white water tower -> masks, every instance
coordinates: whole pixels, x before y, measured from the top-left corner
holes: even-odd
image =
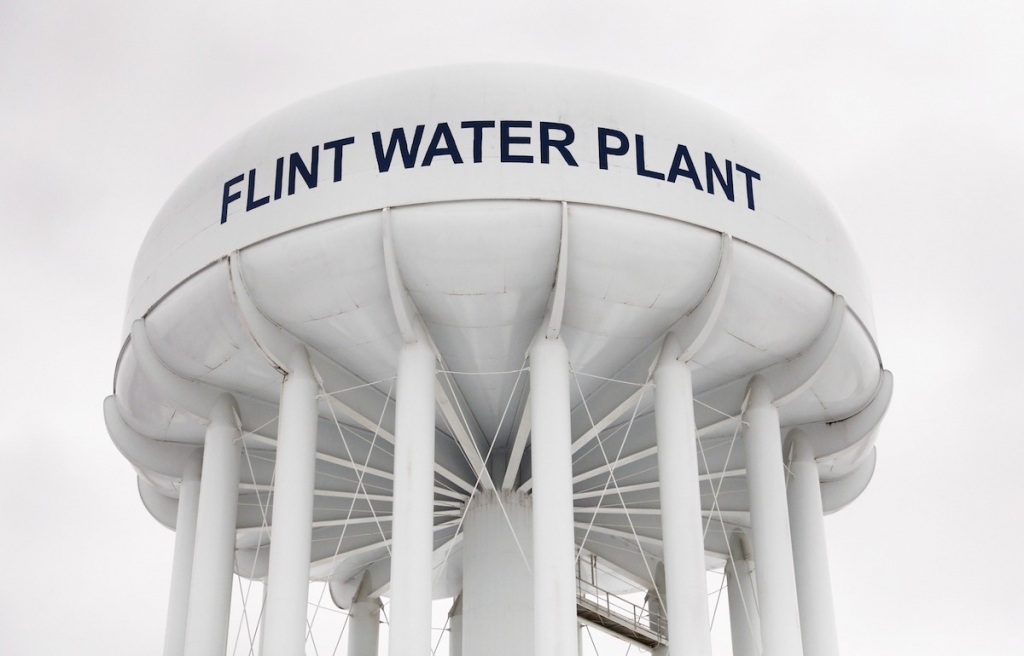
[[[575,655],[579,623],[592,623],[658,653],[709,655],[706,571],[726,567],[734,654],[781,656],[838,654],[822,518],[856,499],[873,476],[875,436],[893,390],[876,346],[869,288],[840,216],[796,165],[734,120],[668,89],[605,74],[536,66],[478,65],[416,71],[352,84],[284,109],[228,142],[179,186],[148,231],[132,276],[113,393],[104,404],[110,436],[138,472],[142,501],[157,520],[177,530],[166,644],[167,656],[224,655],[233,573],[267,582],[260,653],[270,656],[302,654],[309,581],[328,580],[335,603],[349,611],[349,655],[376,655],[381,595],[390,599],[390,656],[429,655],[432,599],[453,597],[450,653],[468,656]],[[648,591],[646,604],[625,601],[636,590]]]

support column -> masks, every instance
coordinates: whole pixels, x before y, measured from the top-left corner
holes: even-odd
[[[654,577],[654,587],[648,591],[647,602],[650,615],[650,628],[668,641],[669,636],[669,629],[664,602],[667,604],[667,593],[665,587],[665,568],[663,562],[658,562],[655,568]],[[662,644],[652,650],[653,656],[669,656],[669,650],[667,645]]]
[[[745,540],[738,530],[728,536],[731,556],[725,567],[728,589],[729,613],[733,656],[757,656],[761,655],[760,638],[760,623],[752,576],[752,569],[748,556],[750,552]]]
[[[461,610],[464,621],[463,636],[463,649],[466,654],[485,654],[489,656],[522,656],[525,645],[532,645],[534,640],[534,590],[530,567],[524,560],[523,552],[529,557],[532,546],[532,509],[529,497],[523,493],[508,491],[487,491],[476,494],[466,512],[463,527],[462,559],[463,563],[463,590],[461,598]]]
[[[773,404],[772,392],[762,376],[755,376],[749,385],[747,406],[742,417],[746,424],[742,433],[746,457],[753,547],[761,615],[761,633],[764,656],[802,656],[802,649],[792,547],[790,533],[784,468],[778,412]]]
[[[789,512],[802,636],[805,656],[838,656],[839,651],[823,517],[823,509],[818,472],[813,449],[806,435],[795,430],[790,436],[790,469],[792,476],[788,489]]]
[[[189,597],[189,591],[192,573],[200,488],[200,475],[202,464],[202,451],[197,449],[195,454],[188,460],[185,466],[179,488],[177,516],[175,527],[175,540],[170,591],[166,626],[164,656],[183,656]]]
[[[575,575],[574,571],[575,549],[572,480],[570,409],[568,353],[562,339],[538,336],[530,350],[533,501],[534,652],[534,656],[563,656],[577,652]]]
[[[258,619],[258,646],[257,654],[261,656],[266,653],[264,650],[264,637],[265,633],[264,628],[264,621],[266,614],[268,591],[268,587],[265,578],[262,582],[262,589],[261,610]]]
[[[288,364],[290,369],[282,387],[275,471],[275,478],[263,644],[266,656],[290,656],[303,653],[305,641],[315,477],[316,447],[318,413],[317,400],[318,388],[305,349],[299,347]]]
[[[463,650],[463,627],[462,604],[462,596],[461,592],[455,599],[449,614],[449,656],[462,656]]]
[[[347,656],[377,656],[378,652],[381,603],[378,598],[354,599],[349,611],[347,652]]]
[[[211,413],[210,422],[206,431],[200,490],[184,652],[186,656],[223,656],[227,646],[236,528],[241,448],[236,409],[233,398],[225,394],[218,398]]]
[[[676,339],[671,333],[666,339],[655,375],[655,415],[666,591],[670,601],[665,601],[669,628],[673,637],[672,652],[696,656],[711,656],[710,628],[697,457],[697,438],[693,410],[693,395],[690,371],[686,364],[677,360],[680,350]]]
[[[391,570],[391,602],[389,644],[389,656],[428,656],[431,652],[431,627],[433,527],[435,403],[434,393],[436,373],[434,353],[426,342],[421,340],[404,345],[399,355],[396,385],[396,420],[394,469],[393,536]]]

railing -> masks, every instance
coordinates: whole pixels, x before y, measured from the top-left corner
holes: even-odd
[[[597,587],[594,583],[588,582],[577,576],[577,596],[578,604],[595,612],[624,627],[632,629],[636,633],[654,638],[660,643],[664,643],[667,637],[665,634],[666,620],[661,614],[652,612],[646,605],[639,606],[624,598]]]

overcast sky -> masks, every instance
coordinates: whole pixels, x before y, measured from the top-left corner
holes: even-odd
[[[198,163],[228,138],[285,104],[356,79],[424,65],[480,61],[533,61],[599,69],[650,79],[716,105],[752,126],[801,163],[845,215],[873,285],[879,342],[885,366],[894,372],[896,392],[878,442],[879,462],[873,483],[855,504],[826,520],[841,644],[845,656],[1024,654],[1023,474],[1024,343],[1024,211],[1024,4],[1019,2],[877,1],[730,3],[564,1],[470,2],[87,2],[0,0],[0,325],[6,374],[0,380],[0,654],[157,654],[161,650],[174,535],[150,518],[137,498],[134,473],[107,438],[100,403],[111,390],[130,268],[145,231],[170,192]]]

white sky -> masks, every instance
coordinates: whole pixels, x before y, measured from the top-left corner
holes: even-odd
[[[1017,2],[862,1],[713,3],[516,1],[497,8],[471,1],[327,3],[209,2],[142,3],[0,0],[0,328],[7,371],[0,382],[3,451],[0,460],[0,654],[159,654],[162,643],[173,535],[150,518],[136,497],[134,473],[105,435],[100,402],[111,390],[126,288],[135,253],[152,218],[178,182],[222,142],[279,107],[354,79],[430,64],[496,60],[545,62],[607,70],[656,81],[716,105],[753,126],[803,165],[844,213],[873,284],[880,348],[897,390],[881,435],[876,478],[859,501],[826,521],[840,634],[845,656],[1024,654],[1024,565],[1018,550],[1024,534],[1024,435],[1018,423],[1024,389],[1024,290],[1022,186],[1024,140],[1024,4]]]

